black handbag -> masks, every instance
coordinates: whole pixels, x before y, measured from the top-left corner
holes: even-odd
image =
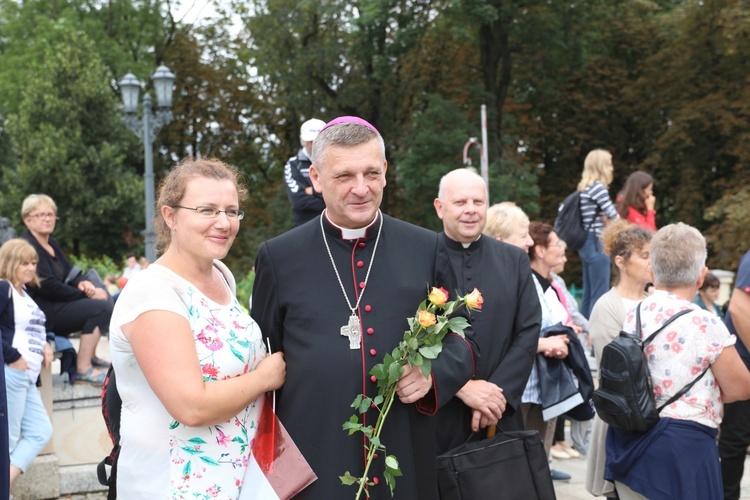
[[[498,434],[493,437],[479,441],[470,441],[437,457],[437,469],[440,500],[482,500],[497,497],[502,491],[502,498],[532,500],[548,500],[556,498],[547,457],[543,444],[537,431],[515,431],[503,432],[498,429]]]

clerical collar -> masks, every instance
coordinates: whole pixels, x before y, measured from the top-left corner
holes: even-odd
[[[356,229],[350,229],[341,227],[334,223],[327,217],[327,209],[324,213],[325,218],[328,223],[339,231],[342,239],[349,240],[353,240],[363,238],[365,238],[369,229],[374,225],[378,218],[379,211],[376,213],[373,219],[369,224],[364,227]]]
[[[444,232],[440,233],[444,239],[447,247],[453,250],[466,250],[472,248],[476,248],[480,239],[482,235],[472,242],[466,243],[459,242],[451,238]]]
[[[471,245],[480,239],[482,235],[480,234],[477,238],[477,239],[472,242],[466,243],[461,243],[464,249],[468,249]]]

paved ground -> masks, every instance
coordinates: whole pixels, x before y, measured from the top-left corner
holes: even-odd
[[[556,469],[571,474],[572,478],[568,481],[555,481],[555,489],[558,500],[572,500],[591,499],[595,498],[586,491],[584,485],[586,470],[586,457],[579,459],[553,460],[551,466]],[[106,494],[93,493],[86,495],[77,495],[60,497],[63,499],[70,500],[106,500]],[[742,484],[742,499],[750,499],[750,474],[745,474]],[[745,470],[750,472],[750,457],[746,461]],[[509,500],[523,500],[521,499],[506,499]]]
[[[558,500],[567,500],[592,499],[594,498],[591,494],[587,492],[584,486],[586,471],[586,459],[584,457],[579,459],[553,460],[551,466],[554,469],[568,473],[573,477],[568,481],[555,481],[555,489]],[[742,499],[750,499],[750,463],[750,457],[745,460],[745,474],[743,478],[741,496]]]

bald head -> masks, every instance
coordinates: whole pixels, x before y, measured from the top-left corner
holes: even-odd
[[[470,243],[479,238],[486,222],[487,202],[487,190],[486,185],[482,177],[472,171],[462,168],[450,172],[441,178],[438,195],[434,202],[437,215],[442,220],[445,233],[449,238],[462,243]]]
[[[486,193],[486,185],[483,178],[475,172],[466,168],[459,168],[444,175],[441,179],[439,184],[438,199],[444,199],[446,188],[449,186],[460,186],[480,182],[484,188]]]

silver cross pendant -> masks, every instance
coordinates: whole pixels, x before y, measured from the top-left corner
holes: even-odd
[[[358,317],[353,313],[349,318],[348,323],[340,328],[340,334],[349,338],[349,346],[351,350],[360,349],[361,341],[361,331]]]

